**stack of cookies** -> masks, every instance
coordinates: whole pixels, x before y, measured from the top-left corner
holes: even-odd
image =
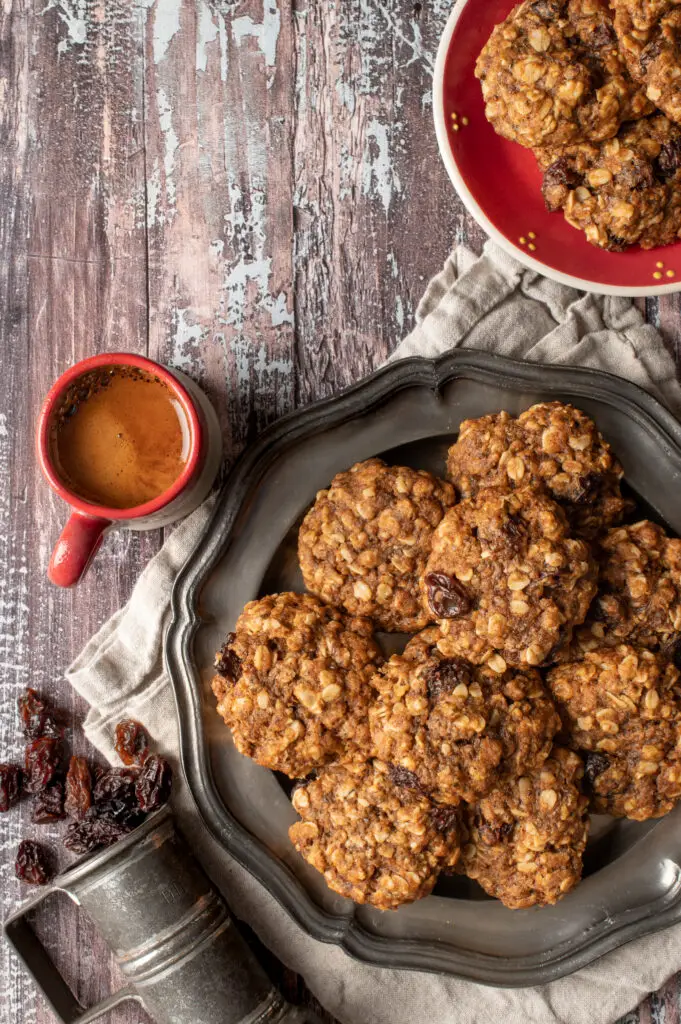
[[[499,134],[533,150],[543,172],[543,192],[548,210],[562,210],[569,224],[583,231],[591,244],[617,252],[637,243],[645,249],[675,243],[681,231],[681,11],[678,0],[611,0],[611,8],[597,0],[524,0],[495,28],[476,62],[476,76],[481,80],[487,118]]]
[[[648,521],[619,525],[632,517],[633,505],[621,492],[622,468],[592,420],[576,408],[556,402],[532,407],[516,418],[504,412],[464,422],[447,458],[447,482],[428,473],[371,459],[337,475],[306,515],[299,533],[299,560],[309,594],[273,594],[247,605],[217,657],[213,689],[238,751],[298,781],[291,799],[301,819],[289,829],[294,845],[334,891],[387,910],[429,894],[441,872],[463,872],[511,908],[555,903],[579,882],[591,810],[641,820],[666,814],[681,798],[681,689],[674,658],[681,635],[681,543]],[[374,632],[411,634],[402,652],[384,660]]]

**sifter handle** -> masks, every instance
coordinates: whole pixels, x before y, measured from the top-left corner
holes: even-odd
[[[4,923],[5,937],[32,977],[36,985],[44,996],[56,1018],[63,1024],[89,1024],[126,1000],[134,1000],[143,1005],[141,998],[131,987],[125,987],[111,994],[89,1009],[84,1008],[78,1001],[26,919],[30,912],[56,892],[65,893],[77,904],[77,902],[68,891],[57,886],[49,886],[28,902]]]

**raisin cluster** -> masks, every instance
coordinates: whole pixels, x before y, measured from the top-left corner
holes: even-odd
[[[91,767],[83,756],[71,756],[67,766],[63,744],[64,731],[48,704],[30,687],[19,699],[19,713],[27,742],[23,767],[9,763],[0,764],[0,812],[7,812],[26,794],[32,797],[32,819],[35,824],[48,824],[67,817],[71,819],[63,840],[64,846],[74,853],[83,854],[111,845],[141,823],[149,812],[156,810],[169,799],[172,783],[172,768],[165,758],[150,752],[149,736],[141,724],[131,719],[120,722],[115,731],[115,748],[125,768]],[[15,865],[16,877],[28,884],[41,885],[48,883],[54,874],[49,852],[39,843],[26,839],[19,845]]]

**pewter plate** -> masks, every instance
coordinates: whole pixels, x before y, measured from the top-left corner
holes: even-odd
[[[496,986],[518,987],[542,984],[570,973],[628,941],[681,920],[681,808],[662,820],[641,824],[594,817],[582,884],[555,907],[512,911],[488,897],[473,883],[460,877],[441,880],[432,896],[394,912],[381,912],[335,895],[291,847],[286,830],[296,818],[283,783],[273,774],[238,754],[215,711],[210,682],[214,654],[247,601],[269,592],[303,588],[296,557],[297,526],[316,494],[338,471],[371,456],[443,473],[446,449],[456,436],[460,420],[505,409],[514,414],[538,401],[556,398],[572,402],[592,415],[624,464],[627,480],[647,514],[681,534],[681,425],[657,402],[632,384],[598,371],[522,364],[475,351],[459,351],[436,361],[410,359],[389,366],[343,394],[286,417],[270,428],[236,465],[222,491],[210,523],[177,579],[172,598],[172,622],[166,639],[166,660],[178,702],[184,772],[207,826],[226,849],[260,881],[308,933],[372,964],[440,972]],[[400,638],[383,636],[387,651],[394,649]]]

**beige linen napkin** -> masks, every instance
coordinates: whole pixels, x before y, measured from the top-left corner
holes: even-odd
[[[215,843],[200,822],[185,786],[178,786],[174,802],[187,835],[237,915],[254,928],[263,942],[286,964],[302,975],[321,1003],[346,1024],[497,1024],[502,1020],[507,1024],[608,1024],[631,1009],[681,967],[681,925],[631,944],[570,977],[540,988],[517,990],[493,989],[425,973],[386,970],[359,964],[337,949],[307,937],[265,890]],[[681,395],[673,363],[661,339],[628,299],[584,294],[530,272],[489,242],[481,259],[459,247],[429,285],[417,312],[417,326],[395,351],[393,358],[415,355],[434,356],[455,347],[477,348],[532,361],[599,367],[625,376],[663,399],[676,414],[681,416]],[[178,752],[177,718],[173,692],[163,667],[162,642],[169,619],[169,599],[175,575],[193,549],[210,512],[210,501],[180,525],[142,574],[127,605],[106,623],[67,672],[67,678],[92,707],[84,726],[89,739],[109,760],[116,761],[112,745],[112,729],[122,717],[131,716],[147,724],[158,748],[175,760]]]

